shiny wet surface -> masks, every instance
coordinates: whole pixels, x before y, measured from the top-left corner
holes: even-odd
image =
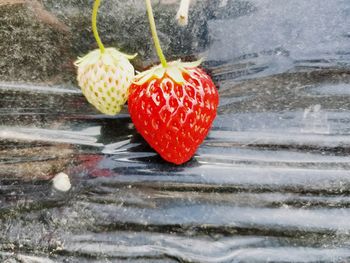
[[[261,6],[259,1],[251,1],[255,6],[255,18],[261,22],[270,15],[275,38],[270,37],[267,44],[262,24],[254,23],[249,12],[236,19],[226,20],[214,19],[208,23],[211,34],[217,38],[207,50],[208,60],[204,65],[220,88],[220,107],[212,130],[191,161],[181,166],[174,166],[163,161],[136,132],[125,109],[123,114],[112,118],[96,114],[75,87],[44,87],[3,83],[0,87],[0,177],[0,258],[31,262],[297,262],[346,262],[350,260],[350,209],[349,137],[350,125],[350,74],[346,50],[349,46],[345,23],[350,5],[344,0],[321,7],[314,1],[291,1],[284,9],[278,1],[266,1],[266,6]],[[50,179],[56,172],[69,173],[73,187],[66,195],[53,190]],[[310,16],[301,22],[290,10],[297,10],[300,16],[309,10]],[[287,34],[291,38],[279,37],[278,32]],[[239,28],[249,28],[238,36]],[[232,39],[224,39],[225,31]],[[227,22],[230,27],[217,25]]]

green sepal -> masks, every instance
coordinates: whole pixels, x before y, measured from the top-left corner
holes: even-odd
[[[142,85],[152,78],[160,79],[166,74],[175,82],[179,84],[183,84],[185,81],[184,76],[183,78],[183,73],[188,73],[187,69],[198,67],[202,62],[203,60],[202,59],[192,62],[181,62],[181,60],[173,61],[174,62],[169,62],[165,68],[161,65],[159,65],[155,66],[150,69],[140,73],[135,77],[136,81],[133,82],[138,85]]]
[[[130,60],[136,57],[138,53],[131,55],[125,54],[121,52],[114,48],[106,48],[104,52],[102,53],[100,49],[96,49],[90,52],[84,56],[82,57],[78,57],[78,58],[74,63],[75,66],[79,67],[83,67],[88,65],[95,64],[101,59],[105,65],[113,65],[117,63],[122,57],[126,58]]]

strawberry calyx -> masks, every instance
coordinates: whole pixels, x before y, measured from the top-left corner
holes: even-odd
[[[140,73],[136,75],[135,79],[134,84],[141,85],[142,85],[152,79],[157,78],[155,79],[160,79],[164,77],[164,75],[166,75],[170,77],[173,81],[179,84],[182,84],[186,82],[183,76],[183,73],[189,73],[188,70],[190,68],[194,68],[198,67],[201,63],[202,59],[192,62],[183,62],[180,60],[170,62],[165,66],[162,65],[162,64],[155,66],[148,70]]]
[[[89,65],[95,64],[99,61],[102,60],[103,64],[106,65],[111,65],[109,66],[115,65],[121,61],[121,58],[127,58],[129,61],[137,56],[137,54],[130,55],[126,54],[123,53],[114,48],[105,48],[104,50],[98,49],[96,49],[90,52],[84,56],[82,57],[78,57],[78,58],[74,63],[75,66],[79,67],[83,67]]]

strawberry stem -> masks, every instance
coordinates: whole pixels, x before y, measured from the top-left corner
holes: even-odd
[[[189,12],[190,0],[181,0],[180,6],[178,11],[176,15],[176,18],[180,26],[186,26],[188,23],[188,14]]]
[[[156,26],[153,13],[151,2],[150,0],[145,0],[147,9],[148,17],[150,25],[152,36],[155,46],[157,53],[162,65],[164,68],[167,67],[167,62],[165,57],[161,48],[160,42],[157,33]]]
[[[95,0],[94,2],[92,16],[92,28],[93,34],[101,52],[102,53],[104,53],[105,49],[105,48],[99,36],[97,28],[97,13],[99,8],[100,2],[100,0]]]

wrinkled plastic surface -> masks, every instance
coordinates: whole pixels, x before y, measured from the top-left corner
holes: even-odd
[[[220,104],[214,127],[194,158],[183,166],[174,166],[163,161],[136,132],[125,109],[121,115],[114,117],[99,116],[85,101],[78,89],[73,85],[64,84],[52,86],[10,83],[0,84],[0,259],[13,262],[206,262],[346,262],[350,260],[349,238],[350,224],[349,196],[350,178],[349,168],[350,126],[349,15],[350,5],[348,1],[311,0],[307,1],[250,0],[246,1],[218,1],[216,7],[201,26],[205,28],[203,38],[212,39],[202,47],[207,59],[204,65],[219,86]],[[67,193],[61,193],[54,190],[49,179],[58,172],[65,172],[71,177],[72,189]]]

